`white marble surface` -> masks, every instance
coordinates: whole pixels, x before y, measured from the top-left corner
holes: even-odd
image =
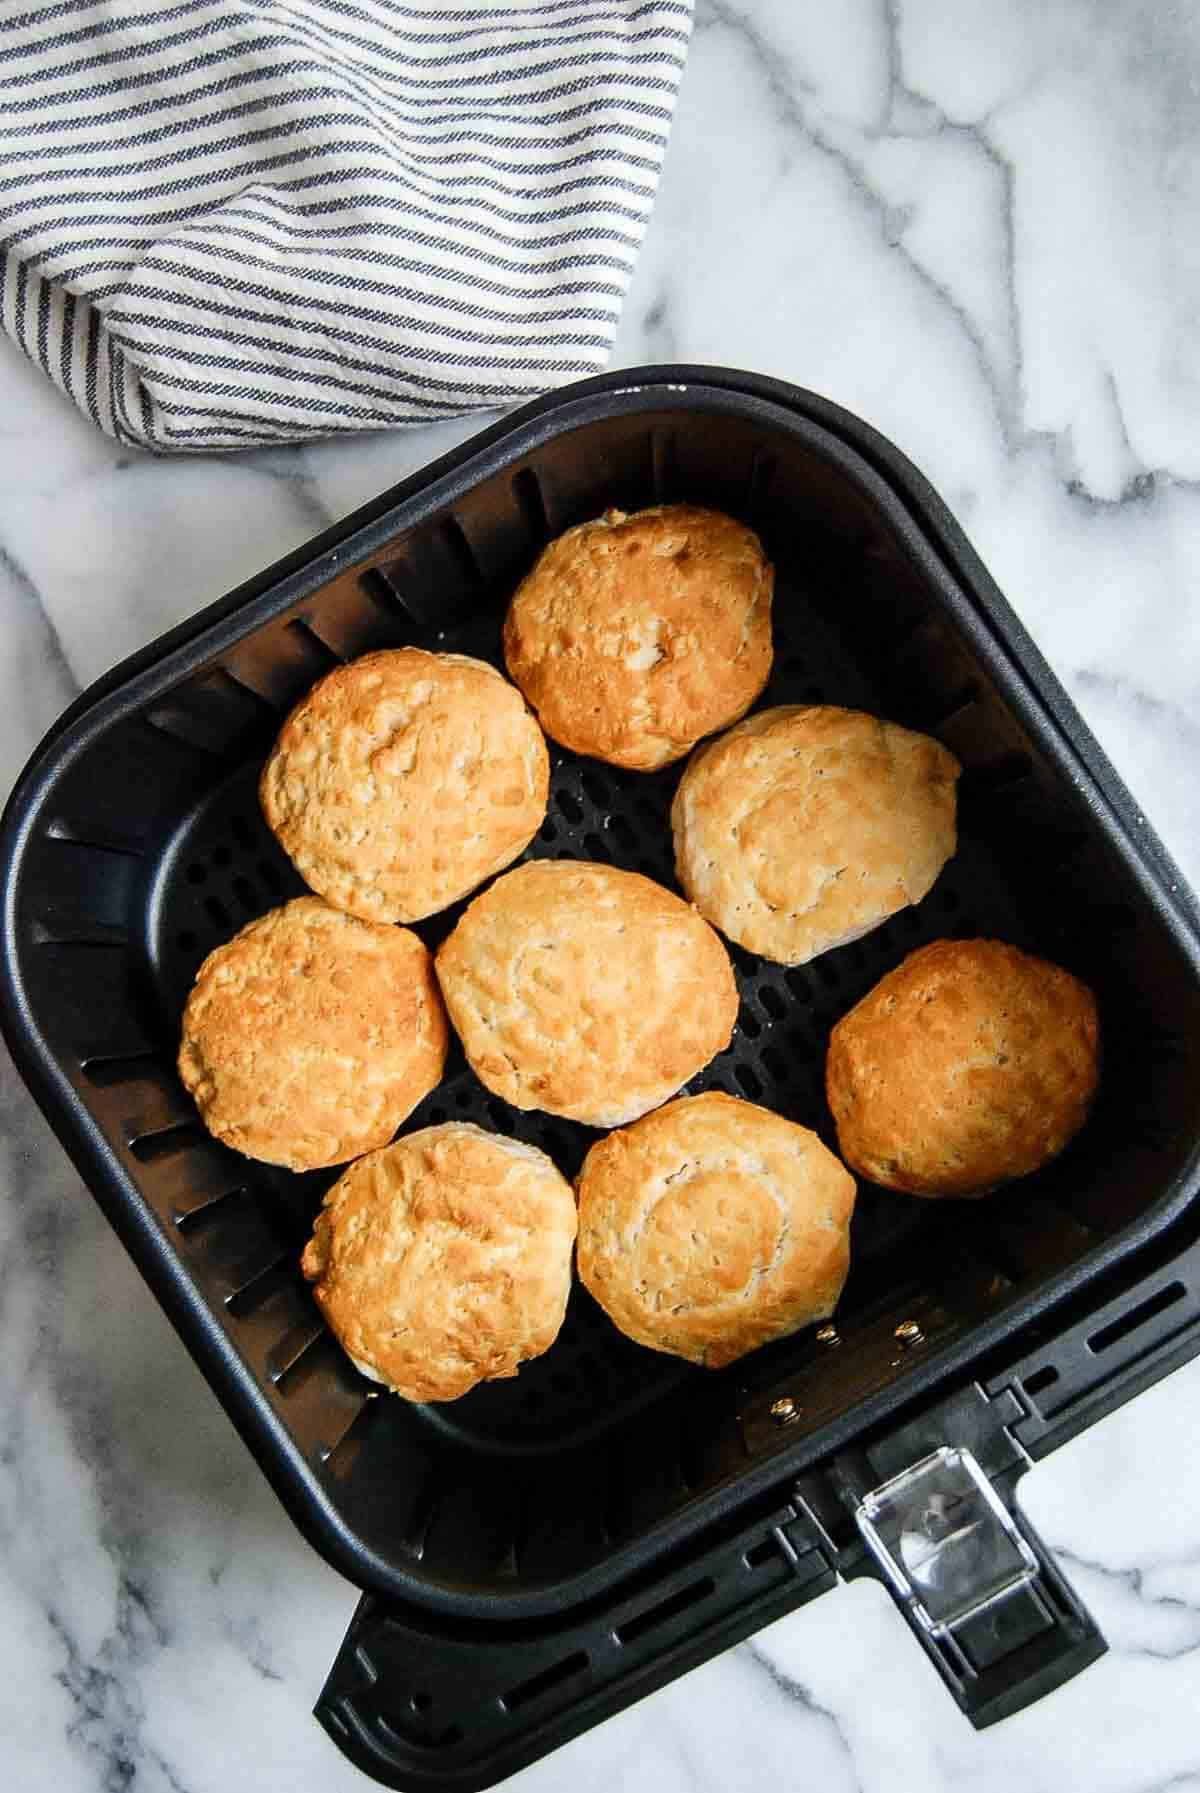
[[[620,336],[619,360],[710,359],[782,375],[831,395],[894,437],[938,484],[1191,878],[1200,881],[1200,231],[1200,12],[1190,0],[844,0],[822,7],[703,0],[661,194]],[[65,1793],[218,1793],[364,1786],[307,1716],[355,1597],[299,1540],[7,1066],[0,1144],[0,1785]],[[895,1793],[1200,1790],[1200,1364],[1178,1374],[1032,1473],[1025,1501],[1108,1634],[1111,1654],[1047,1703],[980,1736],[958,1717],[879,1591],[861,1586],[824,1599],[525,1773],[529,1793],[565,1784],[682,1793],[789,1785]],[[474,428],[479,420],[295,452],[172,464],[118,452],[0,343],[0,785],[73,693],[118,658]]]

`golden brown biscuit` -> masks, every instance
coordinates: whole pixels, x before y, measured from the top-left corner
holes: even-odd
[[[449,1034],[429,952],[416,935],[404,929],[362,922],[306,895],[253,921],[203,961],[186,1004],[178,1063],[180,1075],[212,1134],[250,1157],[301,1171],[336,1164],[383,1144],[441,1077]]]
[[[1095,999],[1087,986],[1063,969],[997,940],[940,940],[915,951],[875,986],[833,1029],[826,1064],[827,1093],[843,1155],[851,1167],[878,1184],[922,1196],[977,1196],[1038,1168],[1059,1153],[1085,1122],[1099,1071],[1099,1029]]]
[[[631,769],[650,770],[682,757],[696,741],[742,716],[768,681],[772,660],[771,611],[774,573],[754,532],[722,513],[690,505],[673,505],[627,514],[617,510],[569,530],[547,547],[512,599],[503,633],[508,670],[554,739],[579,752]]]
[[[371,921],[414,921],[435,913],[468,893],[523,852],[544,818],[550,769],[544,738],[519,693],[488,664],[468,657],[406,648],[371,653],[323,677],[290,713],[261,775],[260,800],[266,820],[305,881],[334,906]]]
[[[673,1102],[591,1147],[578,1180],[579,1214],[578,1264],[581,1280],[619,1328],[637,1342],[715,1368],[832,1313],[849,1271],[849,1224],[856,1193],[853,1179],[813,1133],[759,1106],[719,1093],[707,1093]]]
[[[521,1363],[548,1350],[560,1329],[569,1295],[577,1210],[571,1188],[547,1156],[535,1148],[462,1122],[419,1130],[353,1164],[328,1193],[301,1261],[323,1315],[360,1371],[413,1401],[444,1401],[460,1397],[481,1381],[515,1376]]]
[[[472,903],[437,954],[437,971],[448,1010],[473,1069],[488,1089],[520,1109],[537,1108],[596,1126],[617,1126],[664,1102],[730,1041],[739,996],[727,954],[715,932],[682,900],[644,876],[591,862],[529,861],[499,879]]]
[[[747,950],[792,966],[855,940],[928,892],[956,845],[955,784],[960,768],[954,756],[937,741],[858,711],[822,705],[774,707],[756,714],[692,756],[671,806],[677,874],[686,893],[704,916]]]

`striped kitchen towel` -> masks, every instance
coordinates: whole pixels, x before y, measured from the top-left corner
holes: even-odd
[[[422,0],[5,0],[0,7],[0,316],[5,332],[105,430],[122,441],[166,451],[242,447],[408,423],[511,403],[604,366],[655,190],[691,27],[691,0],[541,0],[444,5]]]

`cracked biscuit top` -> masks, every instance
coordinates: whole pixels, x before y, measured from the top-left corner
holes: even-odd
[[[292,710],[262,773],[259,794],[264,816],[306,883],[334,906],[369,921],[415,921],[442,910],[514,860],[529,843],[544,818],[549,782],[548,756],[543,735],[517,690],[485,661],[405,647],[368,654],[324,676]]]
[[[591,862],[535,860],[510,871],[474,900],[437,954],[436,967],[448,1010],[473,1070],[489,1090],[519,1109],[538,1109],[595,1126],[619,1126],[667,1100],[730,1041],[738,1007],[737,989],[727,952],[716,934],[685,901],[644,876]]]
[[[703,916],[745,949],[782,964],[797,965],[860,937],[927,893],[956,847],[956,758],[936,740],[859,711],[823,705],[775,707],[760,712],[696,751],[682,777],[672,807],[676,867],[681,886]]]
[[[620,1329],[641,1344],[714,1368],[832,1313],[849,1268],[849,1225],[855,1199],[855,1181],[813,1132],[763,1108],[715,1091],[673,1102],[592,1146],[579,1176],[578,1266],[581,1280]]]
[[[408,1135],[352,1165],[327,1194],[301,1262],[326,1321],[360,1371],[414,1402],[457,1399],[481,1381],[514,1376],[521,1363],[546,1351],[559,1333],[569,1297],[577,1213],[571,1187],[544,1152],[466,1123],[444,1123]]]
[[[505,623],[504,648],[507,668],[552,738],[577,752],[632,770],[651,770],[681,758],[699,739],[736,721],[762,691],[771,670],[773,569],[752,529],[721,513],[682,503],[628,514],[616,509],[570,530],[549,544],[515,594]]]
[[[301,1171],[336,1164],[384,1144],[442,1076],[449,1033],[429,951],[409,929],[369,924],[331,908],[315,896],[304,896],[255,919],[203,961],[186,1004],[177,1068],[208,1129],[227,1145],[253,1158]]]
[[[880,980],[833,1028],[826,1060],[826,1090],[842,1154],[855,1170],[879,1185],[924,1197],[978,1197],[1053,1160],[1084,1125],[1096,1092],[1100,1068],[1100,1023],[1093,992],[1068,970],[995,939],[943,939],[917,949]]]

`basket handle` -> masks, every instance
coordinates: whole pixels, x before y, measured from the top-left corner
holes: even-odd
[[[814,1546],[794,1505],[774,1503],[683,1562],[627,1582],[606,1597],[559,1617],[508,1625],[448,1623],[367,1594],[361,1601],[315,1709],[315,1716],[344,1755],[381,1784],[411,1793],[477,1793],[835,1585],[837,1577]]]
[[[844,1512],[853,1518],[856,1536],[837,1550],[800,1487],[796,1505],[835,1553],[847,1579],[869,1574],[880,1580],[961,1710],[978,1730],[1020,1711],[1080,1672],[1107,1651],[1105,1640],[1032,1527],[1015,1505],[1016,1480],[1026,1463],[1019,1461],[993,1481],[967,1445],[942,1445],[874,1487],[871,1460],[860,1452],[837,1459],[824,1476]]]

